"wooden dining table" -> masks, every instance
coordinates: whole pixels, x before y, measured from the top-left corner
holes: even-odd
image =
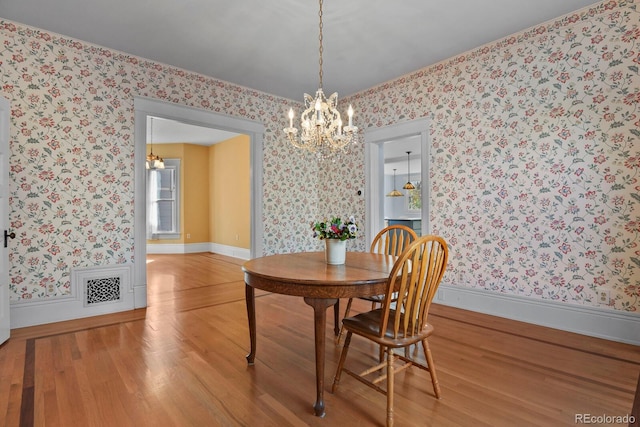
[[[315,415],[321,417],[325,416],[324,388],[326,309],[336,304],[340,298],[351,298],[376,295],[384,293],[389,275],[396,257],[392,256],[365,252],[347,252],[344,265],[330,265],[326,263],[324,251],[273,255],[257,258],[245,262],[242,267],[246,284],[245,293],[249,327],[251,351],[246,357],[250,366],[254,364],[256,353],[256,330],[255,289],[281,294],[303,297],[306,304],[313,308],[314,316],[315,355],[316,369],[316,401],[314,405]]]

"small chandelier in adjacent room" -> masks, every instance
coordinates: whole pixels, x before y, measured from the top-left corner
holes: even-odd
[[[410,155],[411,151],[407,151],[408,159],[408,173],[407,175],[408,179],[407,183],[403,186],[403,189],[410,190],[414,190],[416,187],[411,183],[410,176]]]
[[[150,153],[146,157],[146,169],[164,169],[165,167],[163,159],[159,156],[153,154],[153,116],[150,119]]]
[[[298,148],[306,149],[316,154],[322,159],[332,154],[343,150],[350,143],[357,141],[358,128],[352,124],[353,108],[349,104],[348,113],[348,125],[343,127],[341,116],[337,109],[338,93],[334,93],[327,99],[322,91],[323,81],[323,72],[322,68],[323,62],[323,32],[322,9],[323,1],[320,0],[319,23],[319,87],[316,93],[315,99],[309,94],[304,93],[305,109],[301,116],[301,133],[298,138],[298,129],[293,126],[294,111],[290,108],[289,115],[289,127],[283,129],[291,144]]]
[[[387,194],[386,193],[386,197],[402,197],[403,195],[403,193],[397,190],[396,187],[396,169],[393,169],[394,173],[393,186],[393,190]]]

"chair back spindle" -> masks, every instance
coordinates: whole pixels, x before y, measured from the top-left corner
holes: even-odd
[[[418,237],[414,230],[404,225],[391,225],[380,231],[373,240],[370,248],[370,252],[398,256]]]

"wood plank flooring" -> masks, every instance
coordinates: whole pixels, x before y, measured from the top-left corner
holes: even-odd
[[[256,304],[258,328],[256,364],[248,367],[245,359],[249,346],[241,260],[211,254],[149,255],[148,259],[148,308],[123,313],[13,330],[11,339],[0,347],[0,426],[384,426],[386,397],[346,376],[335,394],[329,392],[341,348],[334,345],[332,320],[327,323],[325,418],[314,417],[315,379],[312,309],[299,298],[257,292]],[[640,375],[640,348],[446,307],[433,305],[430,319],[436,330],[430,341],[443,395],[442,400],[435,400],[428,373],[413,368],[396,378],[395,418],[397,426],[551,426],[576,425],[576,416],[625,416],[632,412]],[[354,369],[375,363],[378,349],[355,336],[347,363]],[[354,310],[367,310],[369,305],[354,300]],[[606,421],[598,425],[621,425]]]

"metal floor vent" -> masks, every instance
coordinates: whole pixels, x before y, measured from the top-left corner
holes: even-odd
[[[104,310],[98,307],[103,304],[116,304],[120,305],[126,302],[131,291],[132,265],[126,263],[125,265],[109,266],[101,266],[74,268],[71,272],[71,281],[72,293],[75,299],[82,301],[84,307],[95,307],[99,310]]]
[[[88,279],[86,281],[86,298],[85,303],[88,307],[93,304],[109,302],[119,302],[121,299],[121,278],[117,276],[108,278]]]

